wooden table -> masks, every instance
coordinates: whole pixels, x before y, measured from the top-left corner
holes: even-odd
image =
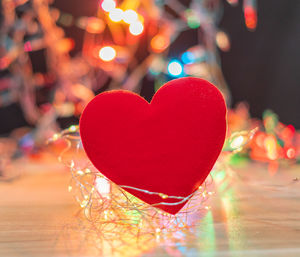
[[[300,178],[300,167],[280,168],[276,174],[270,175],[265,165],[249,164],[243,168],[235,169],[232,173],[217,181],[216,194],[211,197],[210,202],[211,208],[197,224],[195,232],[182,234],[180,240],[156,241],[143,246],[133,243],[127,246],[118,246],[125,251],[116,251],[114,255],[119,256],[241,256],[300,256],[300,183],[296,178]],[[82,221],[79,217],[78,212],[79,207],[67,189],[70,176],[67,170],[53,159],[49,158],[45,160],[33,161],[24,160],[16,164],[16,168],[23,169],[23,175],[13,182],[0,184],[0,256],[6,257],[13,256],[39,256],[43,257],[52,256],[108,256],[113,255],[101,250],[96,239],[92,240],[85,236],[90,232],[85,230]]]

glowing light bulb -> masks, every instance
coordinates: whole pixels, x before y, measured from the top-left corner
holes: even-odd
[[[78,175],[83,176],[84,174],[85,173],[81,170],[78,170],[77,173]]]
[[[286,153],[287,157],[290,159],[296,158],[295,157],[296,152],[294,148],[289,148]]]
[[[116,8],[112,10],[109,13],[109,18],[114,22],[120,22],[123,18],[124,14],[123,10],[120,9],[120,8]]]
[[[129,30],[131,34],[136,36],[141,34],[143,32],[144,28],[143,24],[139,21],[137,21],[132,23],[131,23],[129,27]]]
[[[170,75],[175,77],[180,76],[183,72],[183,67],[182,65],[179,61],[175,60],[174,60],[169,63],[167,68],[168,72]]]
[[[60,137],[60,135],[56,133],[56,135],[55,133],[52,137],[52,140],[55,141]]]
[[[100,196],[104,197],[109,198],[109,196],[111,189],[110,184],[107,180],[107,179],[100,177],[96,177],[94,184],[95,183],[94,185],[97,191],[100,195]]]
[[[102,9],[107,12],[110,12],[116,8],[116,2],[112,0],[104,0],[101,5]]]
[[[104,46],[106,47],[101,48],[99,52],[99,57],[104,61],[108,62],[113,60],[116,56],[116,51],[113,47],[109,46]]]
[[[123,17],[124,22],[128,24],[130,24],[136,21],[137,21],[138,17],[138,14],[133,10],[129,9],[125,11]]]
[[[241,147],[244,143],[245,139],[244,136],[240,135],[238,136],[232,140],[231,144],[230,145],[232,149],[237,149]]]

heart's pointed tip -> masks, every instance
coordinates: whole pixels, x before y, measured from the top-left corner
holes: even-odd
[[[180,213],[181,209],[181,208],[178,210],[168,209],[157,207],[156,207],[159,211],[169,215],[175,216]]]
[[[185,205],[188,201],[185,202],[177,205],[159,205],[155,206],[156,210],[157,208],[158,210],[163,212],[174,216],[180,213]]]

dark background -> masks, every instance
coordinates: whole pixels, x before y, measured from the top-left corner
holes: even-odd
[[[300,0],[294,0],[284,1],[280,0],[258,0],[258,26],[256,32],[249,32],[245,27],[242,15],[241,6],[235,7],[231,7],[225,3],[224,15],[220,25],[231,37],[231,50],[226,53],[221,53],[222,68],[223,72],[232,94],[234,104],[240,101],[247,101],[250,106],[250,110],[252,115],[260,118],[262,113],[266,109],[271,109],[279,115],[281,121],[287,124],[292,124],[300,129],[300,21]]]
[[[300,0],[258,0],[258,26],[256,31],[250,32],[246,29],[241,4],[235,7],[230,6],[227,2],[223,1],[224,9],[223,17],[220,23],[220,28],[229,34],[231,41],[231,50],[227,52],[220,52],[222,68],[232,95],[232,106],[241,101],[245,101],[249,103],[251,115],[260,118],[264,110],[271,109],[277,113],[283,123],[292,124],[300,129],[300,49]],[[22,112],[17,103],[8,107],[0,109],[0,134],[8,132],[14,128],[26,125]],[[56,1],[55,5],[65,12],[71,13],[76,17],[85,15],[90,16],[94,14],[95,7],[92,1],[83,2],[78,0]],[[176,52],[193,45],[194,32],[190,30],[189,35],[182,35],[170,50],[170,54],[176,56]],[[77,39],[83,38],[83,32],[77,28],[66,30],[67,36],[75,38],[76,43],[75,52],[80,50],[81,46]],[[150,99],[154,92],[152,81],[146,79],[141,93],[145,98]],[[38,68],[44,65],[38,63]]]

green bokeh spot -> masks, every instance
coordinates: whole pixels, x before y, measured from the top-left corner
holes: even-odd
[[[187,19],[187,23],[190,28],[195,29],[200,27],[200,23],[197,17],[193,15],[190,15]]]

